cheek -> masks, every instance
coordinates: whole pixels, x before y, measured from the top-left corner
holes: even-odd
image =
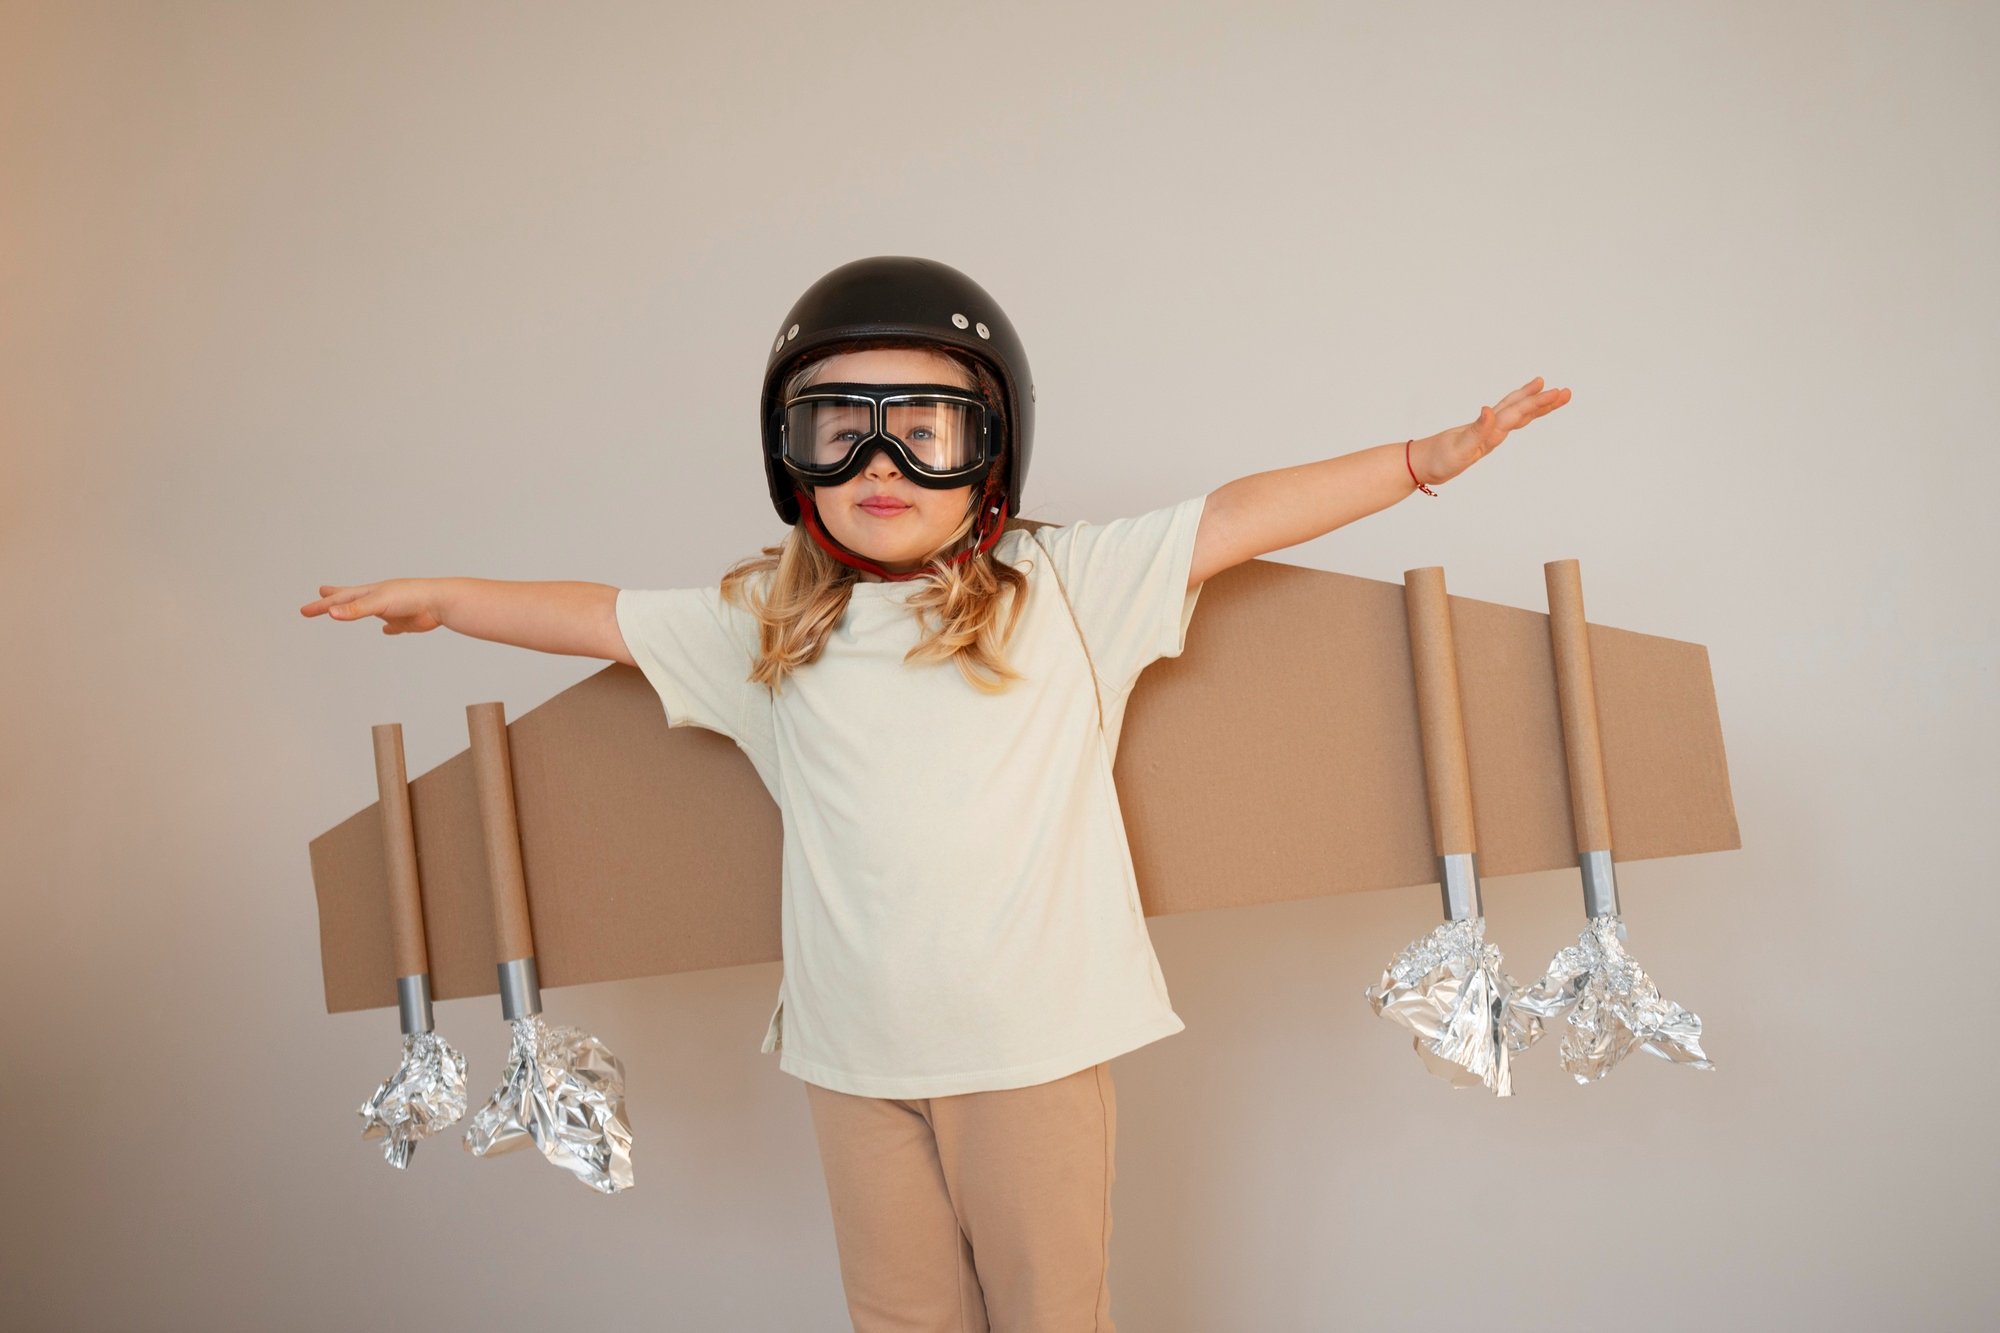
[[[925,491],[917,501],[918,512],[926,530],[941,540],[957,526],[964,516],[971,500],[970,487],[945,492]]]
[[[821,485],[812,489],[815,504],[823,511],[838,510],[851,504],[860,498],[862,479],[856,478],[836,486]]]

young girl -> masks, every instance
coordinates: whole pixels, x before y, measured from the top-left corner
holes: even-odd
[[[812,286],[780,325],[764,377],[764,462],[773,501],[790,534],[711,588],[644,593],[595,584],[413,579],[322,589],[304,615],[383,620],[386,634],[450,628],[492,641],[637,665],[659,694],[669,721],[729,735],[751,759],[783,812],[783,986],[764,1042],[806,1086],[828,1187],[848,1308],[860,1330],[1110,1330],[1106,1268],[1116,1117],[1108,1060],[1180,1029],[1146,931],[1111,772],[1126,700],[1146,664],[1179,653],[1202,582],[1241,561],[1303,542],[1455,477],[1518,428],[1568,402],[1570,392],[1529,381],[1465,427],[1231,482],[1205,498],[1118,522],[1038,529],[1015,523],[1032,448],[1034,394],[1021,344],[998,305],[960,272],[926,260],[881,257],[844,265]]]

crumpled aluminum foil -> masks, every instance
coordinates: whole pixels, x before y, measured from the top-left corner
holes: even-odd
[[[600,1040],[573,1027],[548,1025],[539,1014],[513,1021],[512,1047],[501,1085],[470,1123],[463,1145],[476,1156],[514,1151],[531,1143],[552,1163],[568,1170],[593,1188],[608,1194],[631,1187],[634,1181],[630,1154],[631,1133],[622,1108],[624,1072],[620,1061]]]
[[[1561,1066],[1583,1085],[1601,1078],[1636,1048],[1673,1062],[1701,1069],[1713,1069],[1700,1044],[1701,1018],[1660,997],[1657,987],[1622,946],[1618,917],[1606,915],[1591,919],[1575,944],[1558,952],[1545,977],[1515,998],[1516,1007],[1547,1022],[1566,1015],[1567,1028],[1559,1049]]]
[[[465,1058],[434,1032],[404,1035],[402,1062],[397,1071],[358,1109],[364,1121],[362,1138],[369,1141],[384,1140],[384,1158],[397,1169],[406,1168],[419,1140],[441,1132],[462,1117],[467,1107]]]
[[[1511,1056],[1533,1044],[1543,1034],[1540,1017],[1517,1009],[1511,1002],[1518,984],[1502,970],[1500,949],[1483,941],[1484,918],[1446,922],[1406,947],[1374,987],[1363,992],[1376,1013],[1408,1028],[1415,1034],[1414,1047],[1428,1069],[1456,1087],[1485,1086],[1499,1096],[1511,1096]]]

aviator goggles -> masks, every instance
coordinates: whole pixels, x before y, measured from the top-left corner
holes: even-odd
[[[954,386],[913,384],[896,385],[832,383],[812,386],[784,403],[781,442],[784,465],[797,480],[809,486],[842,484],[860,473],[869,456],[879,448],[912,483],[930,489],[950,489],[977,483],[990,468],[1002,438],[999,415],[975,392]]]

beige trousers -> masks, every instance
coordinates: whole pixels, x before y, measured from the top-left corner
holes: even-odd
[[[832,1207],[843,1284],[855,1333],[1113,1333],[1106,1280],[1115,1133],[1115,1097],[1108,1065],[1100,1064],[1064,1078],[1029,1087],[917,1100],[870,1099],[806,1085]]]

